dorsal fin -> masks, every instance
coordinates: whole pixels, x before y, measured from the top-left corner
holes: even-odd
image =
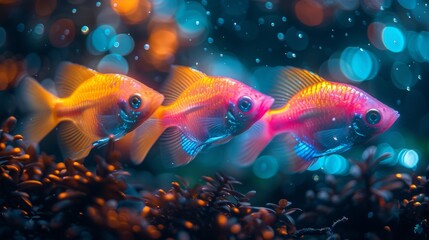
[[[170,75],[168,79],[164,84],[161,90],[161,92],[165,97],[163,105],[169,105],[175,101],[179,95],[191,85],[197,81],[207,76],[207,75],[199,71],[189,67],[183,66],[173,66]]]
[[[57,70],[56,75],[56,82],[57,90],[59,97],[66,97],[71,95],[75,91],[77,87],[90,78],[98,74],[96,71],[85,67],[81,65],[75,64],[69,62],[65,62],[60,64]]]
[[[307,70],[288,66],[286,67],[276,67],[268,69],[266,72],[264,71],[263,75],[264,81],[261,87],[261,91],[273,97],[276,100],[272,106],[273,109],[279,108],[283,106],[297,93],[303,89],[315,84],[326,81],[326,80],[319,76]]]

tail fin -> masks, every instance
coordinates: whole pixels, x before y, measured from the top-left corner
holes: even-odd
[[[268,144],[270,143],[274,135],[273,134],[269,127],[268,121],[263,117],[245,132],[239,135],[232,139],[231,143],[228,149],[227,155],[229,159],[233,162],[239,165],[244,166],[251,165]]]
[[[142,162],[151,148],[164,131],[166,129],[162,125],[161,120],[157,118],[151,117],[138,127],[134,131],[134,138],[131,147],[131,159],[136,165]]]
[[[53,108],[57,99],[57,97],[52,94],[45,89],[35,80],[33,78],[27,77],[22,83],[19,89],[19,97],[23,100],[24,106],[30,113],[29,117],[25,120],[21,128],[17,128],[24,136],[30,144],[36,144],[39,142],[56,126],[57,122],[53,113]]]

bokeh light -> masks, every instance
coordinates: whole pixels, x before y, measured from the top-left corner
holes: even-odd
[[[0,62],[0,90],[6,90],[14,86],[19,78],[19,77],[23,70],[22,62],[17,61],[13,59],[7,59],[5,60]]]
[[[299,30],[294,27],[290,27],[286,32],[285,39],[286,42],[292,49],[297,50],[303,50],[306,48],[307,48],[309,42],[308,35],[302,31]]]
[[[324,160],[322,168],[327,174],[345,174],[349,167],[349,163],[347,161],[343,156],[337,154],[333,154],[325,157],[324,156]]]
[[[350,80],[360,82],[360,81],[369,80],[373,78],[377,74],[379,70],[379,66],[378,62],[373,54],[368,50],[362,48],[354,47],[347,47],[342,53],[340,59],[340,67],[343,74]]]
[[[386,49],[383,43],[382,37],[382,33],[385,26],[386,25],[380,22],[373,22],[369,24],[367,30],[367,34],[368,38],[373,45],[377,48],[381,50],[385,50]]]
[[[114,36],[110,42],[110,46],[109,48],[111,53],[115,53],[123,56],[128,55],[134,48],[134,42],[133,38],[129,35],[125,34],[119,34],[115,36]]]
[[[410,88],[416,84],[419,79],[419,70],[417,69],[412,69],[410,65],[400,61],[397,61],[392,65],[391,70],[391,78],[395,86],[399,88],[399,89],[410,90]]]
[[[121,55],[117,54],[108,54],[102,58],[98,64],[97,69],[99,71],[103,73],[110,73],[127,74],[129,69],[129,67],[128,63]]]
[[[382,154],[386,154],[386,153],[390,154],[390,156],[384,160],[379,163],[384,164],[390,166],[394,166],[398,163],[398,159],[399,158],[395,157],[395,151],[392,146],[387,143],[382,143],[377,146],[377,149],[375,157],[376,158],[380,157]]]
[[[177,24],[180,31],[180,34],[187,44],[192,45],[199,43],[199,41],[207,35],[208,25],[208,21],[207,16],[205,13],[205,9],[200,3],[194,2],[189,2],[182,11],[178,12],[176,19]]]
[[[125,1],[121,0],[112,0],[110,1],[112,9],[119,15],[123,17],[130,24],[135,24],[139,23],[145,19],[147,18],[151,11],[151,6],[152,8],[151,2],[148,0],[129,0]]]
[[[35,7],[35,11],[38,16],[44,17],[50,15],[55,9],[57,5],[57,0],[36,0]]]
[[[262,179],[267,179],[272,177],[277,173],[279,169],[279,165],[277,159],[274,157],[267,155],[263,156],[261,156],[256,159],[252,167],[253,171],[254,174],[258,177]]]
[[[321,157],[319,158],[312,163],[307,169],[309,171],[316,171],[320,169],[324,166],[325,157]]]
[[[75,26],[74,22],[70,19],[66,19],[64,18],[62,19],[56,20],[51,26],[50,28],[49,39],[51,43],[53,46],[61,48],[66,47],[74,40],[76,32]]]
[[[416,167],[419,161],[419,157],[418,153],[414,150],[410,149],[403,149],[399,152],[398,157],[399,161],[401,165],[407,168],[411,168],[412,169]]]
[[[397,53],[397,52],[401,52],[404,48],[406,44],[406,40],[404,35],[402,31],[399,28],[391,26],[386,26],[382,31],[382,40],[384,45],[389,51]]]
[[[295,12],[298,19],[304,24],[308,26],[317,26],[321,24],[323,20],[324,16],[323,7],[318,1],[310,0],[300,0],[296,2],[295,7]]]
[[[98,27],[91,33],[87,39],[87,45],[88,49],[92,54],[97,55],[109,50],[111,46],[110,44],[112,40],[115,36],[116,35],[116,31],[112,26],[108,25],[102,25]]]
[[[416,8],[417,2],[416,0],[398,0],[398,2],[402,7],[406,9],[411,10],[415,8]]]

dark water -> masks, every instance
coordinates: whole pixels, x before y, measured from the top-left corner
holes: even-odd
[[[191,66],[208,74],[233,77],[257,88],[264,83],[264,79],[255,77],[254,73],[259,69],[269,66],[293,66],[308,69],[332,81],[343,82],[357,86],[387,105],[399,111],[400,117],[390,130],[365,145],[356,147],[346,153],[321,160],[320,166],[301,174],[293,175],[283,169],[283,163],[269,157],[258,159],[254,167],[240,168],[230,164],[230,160],[225,158],[224,152],[228,145],[205,151],[189,164],[183,167],[173,169],[165,168],[157,159],[160,150],[156,145],[142,165],[136,166],[126,163],[126,169],[131,172],[130,182],[143,184],[147,189],[167,188],[177,173],[195,183],[201,175],[213,175],[217,170],[231,175],[243,182],[242,190],[256,189],[260,195],[253,198],[256,203],[274,202],[281,198],[287,198],[303,207],[303,200],[311,194],[325,194],[315,188],[325,183],[327,173],[331,178],[348,178],[355,169],[346,159],[360,159],[364,149],[371,145],[378,146],[378,154],[389,152],[393,156],[384,162],[381,168],[390,173],[402,173],[423,172],[428,164],[429,150],[429,69],[429,7],[427,1],[415,0],[377,0],[325,1],[307,0],[291,1],[271,0],[213,0],[191,1],[176,0],[90,1],[66,1],[46,0],[28,1],[0,0],[0,89],[0,119],[4,120],[11,114],[21,118],[24,114],[18,108],[20,99],[14,95],[14,89],[23,75],[33,76],[47,88],[54,89],[54,74],[59,63],[63,61],[73,62],[104,72],[113,72],[126,74],[156,89],[166,77],[172,64]],[[55,130],[40,143],[40,150],[61,159]],[[87,161],[91,164],[91,157],[95,154],[104,152],[103,148],[93,150]],[[124,147],[122,154],[125,163],[128,153]],[[344,184],[338,179],[338,186]]]

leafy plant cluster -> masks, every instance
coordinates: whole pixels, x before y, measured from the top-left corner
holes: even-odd
[[[38,154],[32,146],[27,147],[23,142],[23,136],[10,134],[17,120],[11,116],[2,126],[0,133],[0,239],[56,239],[60,238],[75,239],[299,239],[311,236],[315,239],[394,239],[399,236],[403,239],[425,239],[429,230],[429,196],[428,170],[426,176],[411,176],[404,174],[378,174],[379,163],[389,156],[384,154],[376,158],[376,148],[366,149],[364,160],[354,162],[354,173],[349,181],[343,184],[332,176],[327,176],[322,184],[313,190],[308,190],[304,210],[290,207],[291,203],[285,199],[280,199],[276,204],[270,203],[263,207],[252,206],[250,200],[256,194],[253,190],[243,194],[235,189],[241,183],[232,177],[219,173],[211,177],[202,177],[202,184],[191,186],[179,176],[177,182],[172,182],[170,190],[159,190],[152,192],[127,184],[126,177],[130,174],[121,167],[119,153],[115,150],[111,139],[104,157],[95,156],[96,166],[91,171],[82,162],[67,160],[56,162],[53,157],[43,154]]]

